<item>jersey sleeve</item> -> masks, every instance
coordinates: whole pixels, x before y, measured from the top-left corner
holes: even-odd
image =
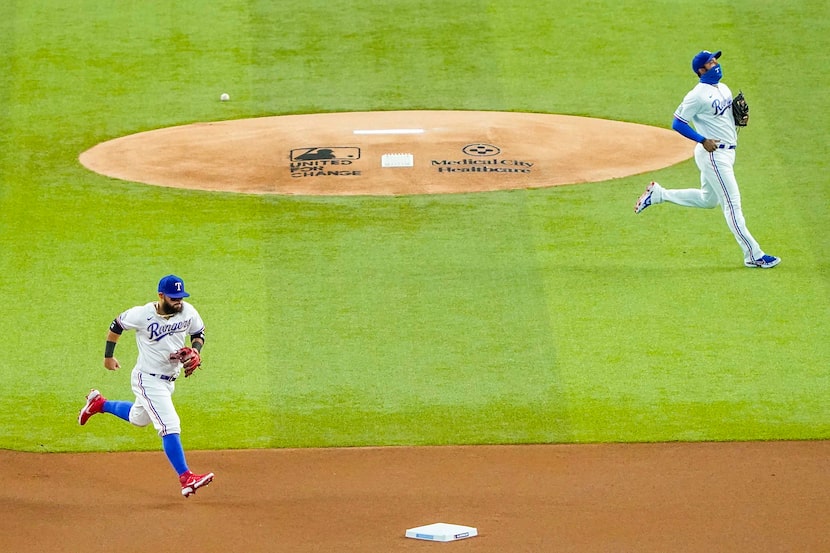
[[[200,315],[196,309],[192,305],[188,305],[191,322],[188,330],[188,334],[192,336],[193,335],[202,333],[205,329],[204,323]]]
[[[122,328],[126,330],[134,330],[140,327],[144,323],[146,323],[146,316],[143,315],[144,310],[140,307],[134,307],[125,311],[118,316],[117,319]]]
[[[699,106],[697,96],[694,90],[691,90],[685,97],[674,113],[674,117],[687,124],[692,125],[694,116],[699,112]]]
[[[197,312],[193,319],[189,332],[190,335],[200,334],[204,332],[205,328],[204,324],[201,318]]]

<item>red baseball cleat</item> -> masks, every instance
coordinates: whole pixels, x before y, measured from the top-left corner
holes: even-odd
[[[179,476],[182,489],[182,495],[186,498],[196,493],[196,490],[211,483],[214,478],[214,474],[210,473],[199,475],[188,471]]]
[[[97,389],[92,389],[86,397],[86,403],[84,407],[80,412],[78,418],[79,425],[85,425],[89,418],[93,415],[102,412],[104,404],[106,400]]]

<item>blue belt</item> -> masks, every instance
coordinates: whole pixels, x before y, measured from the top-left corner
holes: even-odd
[[[720,149],[726,149],[733,150],[738,146],[734,145],[718,144],[717,148]]]
[[[148,373],[151,376],[153,376],[166,381],[174,381],[178,378],[177,377],[160,374]]]

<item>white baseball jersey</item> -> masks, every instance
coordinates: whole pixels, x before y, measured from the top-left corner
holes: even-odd
[[[160,374],[178,378],[181,367],[180,363],[169,359],[170,354],[183,347],[187,335],[196,334],[204,330],[204,324],[197,310],[190,304],[183,301],[182,311],[166,318],[158,314],[155,302],[131,308],[118,316],[118,322],[124,329],[135,330],[138,353],[135,369],[143,373]]]
[[[733,99],[731,91],[725,84],[719,83],[715,85],[698,83],[684,98],[674,114],[677,119],[692,126],[704,137],[713,139],[727,145],[737,145],[737,133],[731,109]]]
[[[757,241],[748,230],[742,210],[741,197],[734,171],[737,143],[737,133],[731,108],[733,99],[731,91],[725,84],[719,83],[715,85],[698,83],[684,98],[674,114],[677,119],[695,127],[696,131],[706,138],[718,141],[718,149],[708,153],[700,142],[695,147],[694,156],[701,175],[701,187],[697,189],[665,189],[660,187],[656,203],[669,202],[688,207],[712,208],[720,204],[728,226],[743,252],[745,262],[751,262],[765,255]]]
[[[117,317],[118,322],[124,329],[135,330],[138,349],[138,358],[131,376],[131,386],[136,397],[128,418],[133,425],[142,426],[152,423],[160,436],[181,432],[181,422],[172,401],[172,395],[175,389],[174,380],[179,376],[181,369],[181,362],[169,360],[169,355],[185,345],[186,335],[199,333],[204,330],[204,324],[196,309],[188,303],[183,301],[182,311],[166,318],[157,313],[155,302],[131,308]],[[162,379],[162,375],[170,378]]]

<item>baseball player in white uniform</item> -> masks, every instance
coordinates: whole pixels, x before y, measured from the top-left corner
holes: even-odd
[[[740,193],[733,169],[736,154],[738,134],[732,112],[733,92],[721,81],[722,69],[718,60],[723,52],[700,51],[692,60],[692,68],[700,81],[685,97],[675,112],[672,127],[675,131],[696,142],[694,157],[700,172],[701,185],[699,189],[666,189],[656,182],[651,182],[635,204],[635,213],[639,213],[651,205],[668,202],[687,207],[710,208],[720,205],[728,225],[743,252],[745,266],[753,268],[771,268],[779,264],[781,260],[764,252],[747,228],[741,206]]]
[[[106,400],[97,389],[91,390],[78,417],[79,424],[85,425],[91,416],[98,413],[109,413],[142,428],[152,423],[161,438],[164,451],[179,477],[182,495],[186,497],[195,494],[198,489],[212,483],[214,473],[195,474],[189,470],[180,437],[181,423],[172,400],[176,380],[183,374],[188,377],[201,363],[200,352],[205,341],[204,324],[197,310],[182,298],[189,297],[182,279],[174,275],[167,275],[160,280],[158,287],[158,301],[128,309],[115,318],[108,332],[104,357],[104,368],[115,371],[121,367],[114,355],[114,348],[124,330],[135,330],[138,350],[137,362],[131,373],[131,384],[135,397],[135,402]],[[191,347],[185,347],[185,337],[190,336]]]

